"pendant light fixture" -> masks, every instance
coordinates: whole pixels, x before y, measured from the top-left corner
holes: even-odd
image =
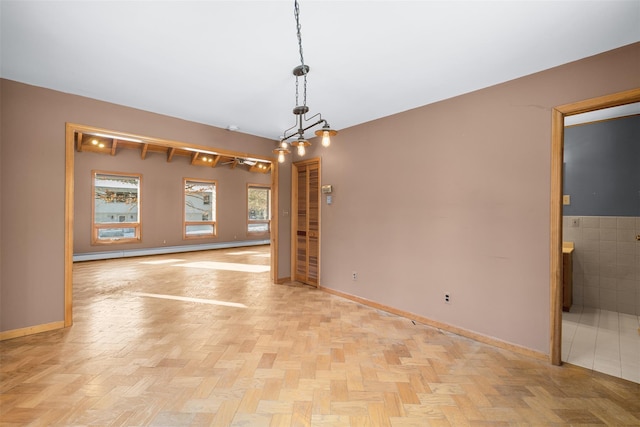
[[[293,69],[293,74],[296,79],[296,88],[295,97],[296,105],[293,110],[296,120],[296,124],[284,132],[279,142],[279,146],[272,151],[278,155],[278,160],[281,164],[285,159],[285,155],[290,153],[289,146],[296,147],[297,154],[300,156],[305,156],[306,148],[312,144],[305,137],[304,132],[322,123],[323,127],[315,132],[316,136],[322,137],[322,145],[327,148],[330,144],[330,137],[336,135],[337,131],[331,128],[328,122],[318,113],[308,118],[305,116],[309,109],[306,104],[307,90],[307,75],[310,71],[310,67],[304,63],[301,33],[301,27],[299,17],[299,5],[297,0],[294,0],[294,13],[296,24],[300,60],[300,64]],[[299,81],[301,77],[303,90],[302,103],[300,105],[299,86]],[[289,142],[293,137],[297,137]]]

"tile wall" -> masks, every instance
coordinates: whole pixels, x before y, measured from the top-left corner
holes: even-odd
[[[640,235],[640,217],[582,216],[563,216],[563,241],[574,241],[575,249],[573,256],[573,305],[596,308],[640,316],[640,241],[636,240],[636,236]]]

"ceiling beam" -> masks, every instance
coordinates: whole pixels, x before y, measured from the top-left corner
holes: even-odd
[[[200,153],[199,152],[195,152],[192,154],[191,165],[194,165],[198,158]]]
[[[118,140],[114,138],[112,141],[111,151],[111,155],[114,156],[115,156],[118,143]]]
[[[172,162],[175,155],[190,157],[190,164],[196,166],[209,166],[213,169],[219,165],[228,166],[233,169],[243,165],[248,166],[248,171],[260,173],[269,173],[272,169],[270,161],[257,161],[255,165],[251,166],[244,162],[242,157],[237,157],[233,154],[217,154],[206,152],[184,150],[179,147],[173,146],[168,146],[146,141],[139,141],[141,144],[133,144],[114,136],[110,138],[94,138],[90,135],[77,130],[74,133],[74,149],[80,152],[85,151],[108,154],[112,156],[116,156],[118,151],[125,149],[140,149],[140,158],[145,161],[149,152],[162,152],[166,153],[168,163]],[[93,143],[98,141],[102,147]],[[105,147],[109,140],[111,145]],[[85,144],[85,135],[87,139]]]

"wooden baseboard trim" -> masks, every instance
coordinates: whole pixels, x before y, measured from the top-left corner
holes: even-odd
[[[275,281],[276,284],[281,284],[289,282],[291,282],[291,278],[290,277],[286,277],[284,278],[280,278]]]
[[[398,315],[417,322],[480,342],[540,360],[549,361],[549,355],[524,347],[471,331],[427,318],[373,301],[360,297],[325,287],[319,285],[318,289],[328,293],[342,297],[383,311]]]
[[[18,329],[0,332],[0,341],[2,341],[35,334],[64,328],[64,321],[58,321],[60,322],[55,322],[39,325]]]

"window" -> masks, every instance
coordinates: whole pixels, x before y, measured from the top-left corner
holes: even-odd
[[[252,184],[248,184],[247,191],[247,212],[248,216],[247,229],[247,234],[252,235],[264,235],[270,233],[271,205],[271,190],[269,186]]]
[[[113,173],[93,171],[93,192],[94,196],[92,226],[92,244],[128,243],[141,241],[140,210],[140,189],[141,175]]]
[[[194,238],[215,237],[217,232],[216,225],[216,181],[184,179],[184,238]]]

